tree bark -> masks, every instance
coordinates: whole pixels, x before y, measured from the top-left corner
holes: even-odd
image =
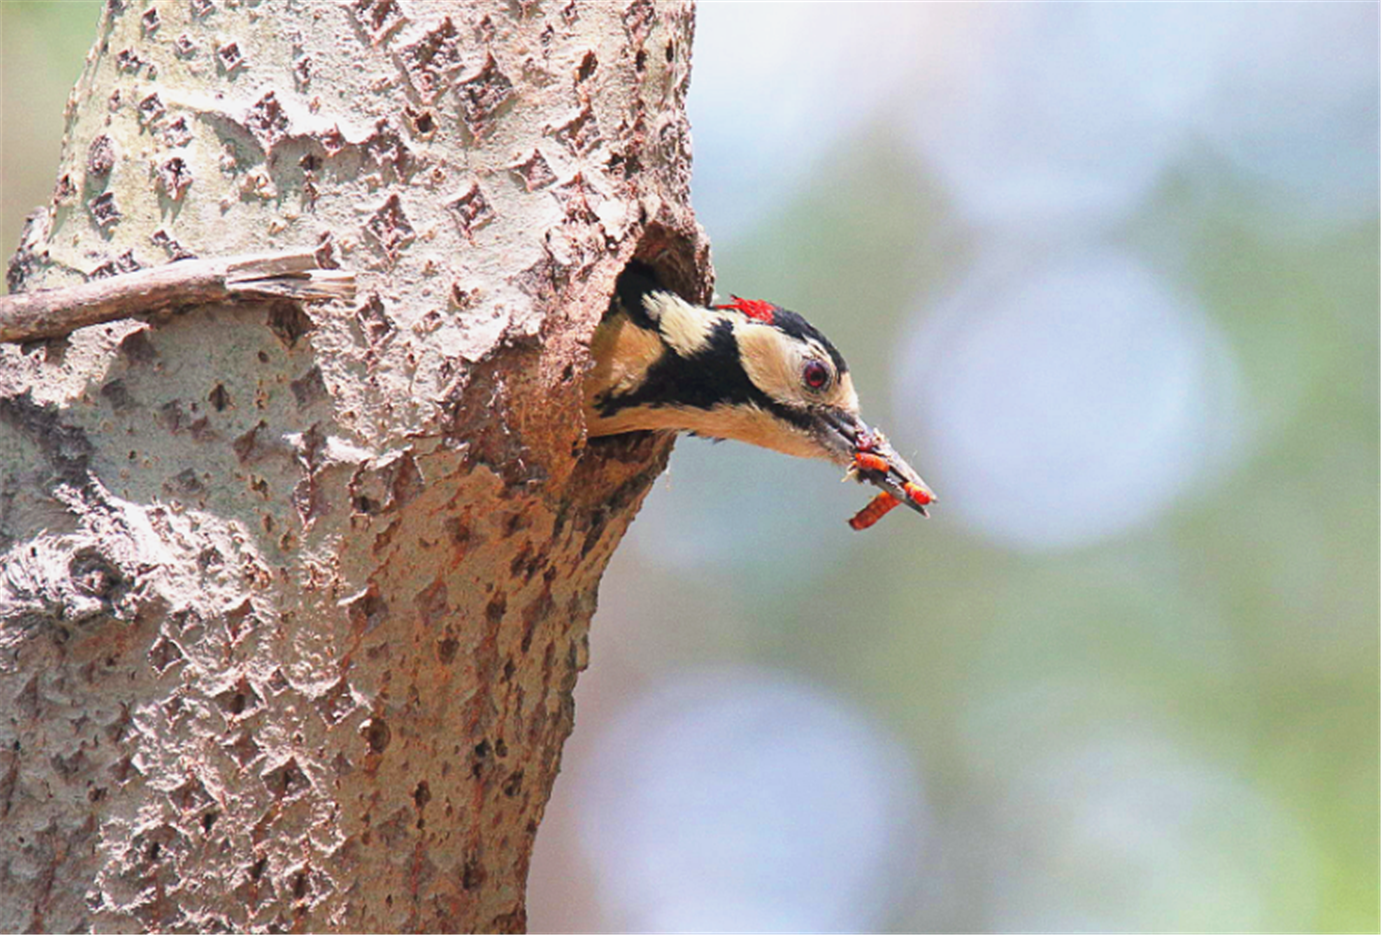
[[[9,270],[12,289],[60,286],[194,255],[206,258],[305,248],[356,271],[358,301],[305,307],[289,300],[207,306],[184,314],[90,326],[61,339],[0,348],[0,930],[521,930],[530,851],[573,719],[572,695],[601,573],[671,447],[654,436],[586,443],[580,406],[589,339],[624,264],[637,256],[690,299],[708,299],[709,253],[688,205],[689,131],[684,112],[694,14],[688,2],[305,0],[108,1],[86,69],[69,102],[66,135],[52,205],[33,218]]]

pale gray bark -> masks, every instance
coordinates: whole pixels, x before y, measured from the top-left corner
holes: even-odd
[[[584,440],[580,407],[588,340],[623,265],[637,255],[693,299],[708,298],[709,255],[688,207],[689,139],[684,110],[693,16],[688,3],[215,0],[109,1],[86,71],[73,94],[53,202],[29,229],[9,273],[20,289],[59,286],[188,254],[211,257],[297,248],[320,249],[357,273],[359,300],[309,308],[285,301],[207,307],[174,317],[96,325],[59,340],[0,348],[0,930],[518,930],[524,926],[523,893],[531,847],[573,718],[572,696],[600,574],[668,453],[664,439]]]

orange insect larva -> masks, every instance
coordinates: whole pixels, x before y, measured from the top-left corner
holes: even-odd
[[[908,481],[903,483],[903,489],[911,501],[921,506],[928,504],[933,501],[933,495],[927,488]]]
[[[860,451],[854,454],[854,465],[857,469],[877,472],[885,475],[889,471],[890,466],[887,460],[880,456]]]
[[[853,517],[849,520],[849,524],[854,530],[859,531],[869,528],[894,508],[900,505],[901,501],[886,491],[880,493]]]

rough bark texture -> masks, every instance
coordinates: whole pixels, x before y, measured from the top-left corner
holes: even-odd
[[[624,263],[638,255],[692,299],[708,298],[709,259],[688,206],[689,148],[684,106],[693,18],[688,3],[392,0],[110,0],[69,114],[53,204],[34,218],[9,271],[15,287],[54,286],[169,260],[317,246],[359,274],[357,302],[305,309],[290,302],[211,307],[170,318],[92,326],[65,339],[0,350],[0,930],[521,930],[523,893],[531,847],[573,719],[572,695],[601,572],[669,450],[653,437],[585,443],[580,403],[588,340]]]

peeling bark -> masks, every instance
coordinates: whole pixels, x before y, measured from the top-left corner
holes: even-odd
[[[601,573],[670,449],[652,436],[586,443],[580,410],[589,339],[623,266],[636,255],[692,300],[708,299],[709,254],[688,206],[689,134],[683,108],[693,19],[689,3],[204,0],[162,3],[109,0],[85,72],[73,94],[53,202],[30,226],[8,272],[16,290],[67,285],[182,258],[312,248],[357,271],[358,301],[307,308],[287,300],[207,307],[177,316],[91,326],[60,339],[0,349],[0,930],[521,930],[531,845],[573,721],[572,687],[587,662],[586,634]]]

